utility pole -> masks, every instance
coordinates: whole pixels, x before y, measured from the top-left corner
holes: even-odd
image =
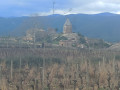
[[[11,60],[11,81],[13,78],[13,60]]]
[[[19,75],[21,72],[21,56],[20,58],[20,62],[19,71]]]
[[[44,41],[43,52],[43,90],[44,90],[44,86],[45,74],[45,39],[44,37]]]
[[[86,72],[86,86],[87,84],[86,88],[87,86],[87,90],[89,90],[89,60],[87,59]]]
[[[2,86],[1,87],[2,84],[2,66],[0,66],[0,89]]]
[[[55,1],[53,1],[53,14],[54,16],[55,8]]]

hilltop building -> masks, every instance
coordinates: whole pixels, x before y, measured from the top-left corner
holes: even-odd
[[[27,31],[26,34],[25,40],[29,41],[33,41],[34,38],[38,39],[40,37],[44,37],[45,35],[45,30],[41,29],[31,29]]]
[[[67,38],[67,40],[61,40],[59,43],[60,46],[69,47],[71,47],[76,46],[79,38],[77,33],[73,33],[72,30],[72,25],[69,19],[67,19],[63,27],[63,32],[62,36],[63,36]]]
[[[63,30],[63,34],[68,34],[72,33],[72,25],[69,19],[67,19],[64,25]]]
[[[41,43],[46,42],[48,44],[57,45],[55,46],[70,47],[84,47],[80,45],[82,44],[80,41],[80,39],[83,37],[77,34],[78,33],[73,33],[72,30],[72,24],[68,18],[65,22],[64,26],[63,27],[63,33],[61,34],[57,33],[56,30],[57,29],[49,28],[47,29],[49,30],[38,29],[40,28],[35,28],[31,29],[26,32],[26,36],[24,40],[25,40],[32,43],[32,42]]]

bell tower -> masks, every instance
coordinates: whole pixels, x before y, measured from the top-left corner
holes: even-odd
[[[72,25],[69,19],[67,19],[64,25],[63,30],[63,34],[68,34],[72,33]]]

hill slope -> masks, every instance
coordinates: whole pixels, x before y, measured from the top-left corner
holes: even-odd
[[[36,17],[23,17],[5,18],[0,17],[0,35],[2,35],[2,36],[10,34],[13,35],[13,34],[18,35],[24,34],[25,31],[30,28],[37,27],[41,28],[46,29],[50,27],[57,28],[58,30],[58,32],[62,32],[64,23],[67,17],[68,18],[69,18],[73,26],[73,32],[79,32],[84,35],[88,37],[94,38],[98,38],[103,39],[109,41],[120,41],[120,15],[113,14],[109,13],[103,13],[99,14],[92,15],[82,14],[73,14],[65,16],[59,15],[42,16]]]

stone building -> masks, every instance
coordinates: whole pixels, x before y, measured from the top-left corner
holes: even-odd
[[[34,29],[27,30],[25,39],[23,40],[31,41],[35,40],[33,39],[38,40],[40,38],[45,36],[46,34],[45,30],[41,29],[37,29],[33,28]]]
[[[67,19],[64,25],[63,30],[63,34],[67,34],[72,33],[72,25],[69,19]]]
[[[63,36],[67,38],[67,40],[61,40],[59,43],[60,46],[67,47],[74,47],[72,46],[77,45],[78,39],[79,38],[77,33],[73,33],[72,30],[72,25],[69,19],[67,19],[63,27],[63,32],[62,36]]]
[[[67,38],[69,39],[67,40],[71,40],[74,41],[72,40],[77,41],[78,37],[78,34],[77,33],[73,33],[72,30],[72,25],[69,19],[67,19],[63,27],[63,36]]]
[[[75,44],[75,42],[70,40],[61,40],[59,43],[60,46],[67,47],[73,47]]]

